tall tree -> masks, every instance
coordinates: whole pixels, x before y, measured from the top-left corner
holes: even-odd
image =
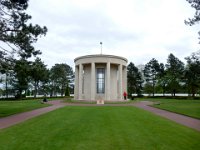
[[[148,82],[145,82],[143,90],[144,90],[144,93],[149,95],[150,97],[153,92],[152,84]]]
[[[8,91],[9,91],[8,87],[11,82],[11,80],[13,76],[13,69],[14,69],[13,67],[15,63],[11,61],[5,61],[2,59],[4,58],[0,59],[0,74],[4,75],[3,78],[4,76],[4,80],[3,80],[5,84],[5,90],[6,98],[8,98]]]
[[[73,77],[73,71],[71,67],[69,65],[65,64],[56,64],[51,68],[50,73],[50,74],[53,90],[54,94],[55,93],[57,88],[61,89],[60,90],[61,96],[65,95],[64,94],[64,93],[68,93],[69,92],[65,92],[67,87],[69,87],[69,83]]]
[[[45,64],[42,62],[40,58],[36,58],[35,60],[30,67],[31,67],[30,70],[30,74],[32,81],[33,79],[34,91],[34,96],[35,98],[38,90],[39,84],[41,82],[42,82],[46,81],[48,78],[48,71]]]
[[[160,65],[156,59],[155,58],[151,59],[145,66],[144,71],[145,80],[152,85],[153,92],[152,90],[153,97],[155,92],[155,87],[157,79],[158,79],[158,75],[160,74]]]
[[[138,96],[141,95],[142,91],[142,85],[143,81],[142,77],[141,72],[140,73],[138,69],[131,61],[127,68],[127,73],[128,87],[128,91],[129,95],[135,93],[137,93]]]
[[[14,86],[18,91],[20,97],[22,92],[22,91],[26,89],[28,84],[29,77],[28,72],[30,64],[27,60],[29,58],[36,55],[41,54],[40,50],[36,50],[33,45],[37,42],[38,38],[42,35],[46,35],[47,29],[46,27],[40,27],[38,24],[34,25],[30,22],[31,16],[26,13],[28,6],[28,0],[0,0],[0,43],[1,41],[0,50],[0,72],[7,75],[10,72],[14,71],[15,82]]]
[[[37,41],[39,36],[44,35],[45,35],[47,31],[47,27],[41,27],[38,25],[33,25],[30,23],[31,16],[27,14],[25,12],[28,7],[28,0],[1,0],[0,3],[0,42],[3,42],[4,44],[0,46],[0,53],[1,57],[0,66],[5,66],[6,62],[12,61],[11,62],[15,61],[14,57],[9,57],[11,56],[15,56],[12,54],[16,54],[21,57],[19,58],[26,59],[32,56],[37,56],[35,55],[42,53],[38,50],[35,50],[34,46],[32,45]]]
[[[28,84],[30,81],[30,62],[28,62],[28,61],[24,59],[19,59],[21,60],[16,60],[16,62],[14,68],[14,79],[15,79],[13,83],[14,88],[17,92],[17,98],[21,98],[22,96],[22,92],[26,91],[28,88]]]
[[[191,26],[200,22],[200,0],[187,0],[190,4],[192,8],[194,8],[196,11],[193,18],[188,18],[190,19],[186,20],[185,21],[186,24]],[[199,33],[199,37],[200,35],[200,31],[197,33]],[[198,38],[200,39],[200,37]]]
[[[169,80],[168,85],[168,87],[171,92],[174,97],[175,95],[175,94],[178,90],[180,88],[180,84],[182,80],[184,71],[184,63],[181,61],[176,57],[172,54],[171,53],[168,57],[166,66],[166,70],[167,76]]]
[[[200,88],[200,51],[195,53],[194,52],[191,56],[184,58],[187,60],[187,64],[185,74],[186,83],[188,88],[188,92],[189,94],[191,93],[194,98],[195,96],[195,95]]]
[[[169,80],[169,77],[167,75],[164,64],[162,63],[160,63],[160,73],[159,71],[157,86],[160,87],[161,87],[163,95],[164,96],[166,91]]]

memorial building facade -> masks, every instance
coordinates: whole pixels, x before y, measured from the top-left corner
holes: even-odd
[[[106,100],[110,101],[123,100],[123,93],[128,91],[127,90],[127,59],[119,56],[109,55],[104,55],[101,54],[97,55],[88,55],[79,57],[74,59],[75,65],[75,78],[74,99],[77,100]]]

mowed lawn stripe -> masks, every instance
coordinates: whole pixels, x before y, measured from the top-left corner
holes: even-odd
[[[200,133],[194,130],[160,117],[153,114],[131,106],[125,107],[114,107],[110,106],[104,107],[91,107],[69,106],[51,112],[29,120],[25,122],[9,128],[0,130],[0,150],[7,150],[16,149],[25,150],[29,149],[46,150],[60,150],[71,149],[69,150],[78,149],[100,149],[98,150],[123,149],[166,150],[170,149],[177,150],[192,150],[199,149],[200,145]]]
[[[15,114],[24,112],[32,110],[39,108],[50,106],[50,104],[43,104],[42,105],[41,100],[22,100],[18,101],[0,101],[0,118],[3,117],[9,116]]]
[[[155,107],[166,110],[177,113],[185,115],[199,119],[200,119],[200,100],[161,100],[159,105],[152,105]]]

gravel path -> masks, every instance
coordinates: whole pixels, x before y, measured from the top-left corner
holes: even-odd
[[[29,119],[40,115],[51,111],[65,106],[108,106],[135,106],[151,112],[155,114],[169,119],[178,123],[197,130],[200,131],[200,120],[182,115],[174,113],[156,108],[149,106],[147,106],[153,104],[152,102],[146,101],[137,102],[132,104],[103,104],[105,105],[97,104],[89,104],[71,103],[62,103],[61,100],[57,100],[55,101],[49,101],[48,103],[52,104],[52,106],[42,108],[23,113],[17,114],[10,116],[2,118],[0,118],[0,129],[6,128],[10,126],[14,125]]]

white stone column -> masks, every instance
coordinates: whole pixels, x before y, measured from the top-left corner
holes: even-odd
[[[106,91],[106,100],[110,100],[110,62],[107,62],[107,66],[106,69],[107,67],[106,80],[106,89],[105,87]]]
[[[118,88],[119,94],[118,92],[119,96],[119,98],[121,101],[123,96],[122,89],[122,64],[119,64],[118,68],[119,76],[119,87],[118,85],[119,90]]]
[[[75,81],[74,94],[74,98],[76,101],[79,97],[78,92],[79,94],[79,71],[78,66],[75,66]]]
[[[127,94],[127,67],[125,65],[123,68],[123,93],[125,91]]]
[[[93,61],[91,64],[91,100],[95,100],[95,92],[96,94],[95,89],[96,91],[95,84],[95,64]]]
[[[82,78],[83,72],[83,65],[81,64],[79,64],[79,95],[78,99],[82,99],[82,82],[83,76]]]

